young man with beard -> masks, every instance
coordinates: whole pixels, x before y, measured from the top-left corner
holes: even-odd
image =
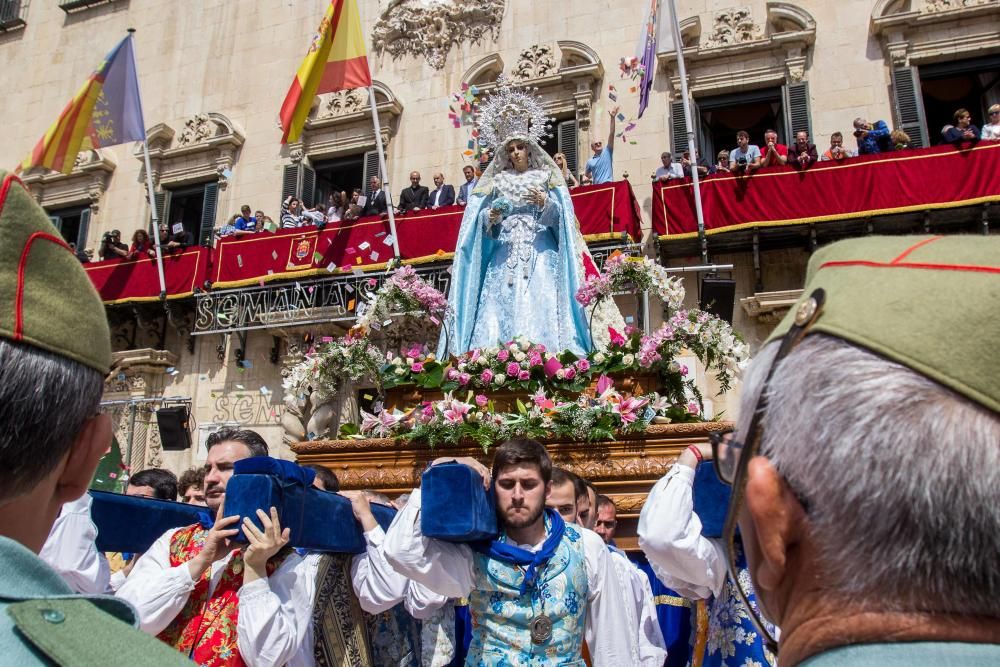
[[[606,667],[636,664],[635,634],[623,617],[614,569],[606,547],[597,535],[567,523],[553,510],[546,511],[545,502],[551,487],[552,462],[543,446],[534,440],[516,439],[503,443],[496,451],[492,472],[472,458],[439,458],[432,465],[455,460],[476,469],[487,487],[494,480],[497,512],[501,533],[496,541],[473,546],[446,542],[423,537],[420,524],[421,499],[419,488],[413,491],[409,503],[389,529],[385,544],[385,555],[390,564],[401,574],[448,598],[468,598],[475,625],[466,665],[583,665],[581,650],[585,635],[595,667]]]
[[[238,517],[222,515],[227,485],[236,461],[254,456],[268,456],[267,445],[258,433],[248,430],[225,429],[208,436],[208,452],[204,485],[206,506],[215,516],[214,525],[197,524],[165,533],[141,556],[117,596],[132,603],[139,612],[141,627],[202,665],[223,666],[313,665],[312,614],[318,556],[301,556],[288,547],[288,529],[282,530],[274,507],[269,518],[262,510],[257,513],[264,530],[259,530],[247,518],[241,528],[249,543],[244,549],[230,541],[237,533]]]

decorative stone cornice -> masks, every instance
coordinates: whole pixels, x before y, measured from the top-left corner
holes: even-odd
[[[735,7],[715,13],[712,31],[705,37],[699,17],[691,17],[681,22],[682,42],[690,79],[690,88],[693,94],[712,94],[805,80],[809,50],[815,42],[816,23],[810,14],[799,6],[783,2],[767,2],[767,23],[762,26],[753,19],[751,10],[746,7]],[[656,54],[675,91],[681,88],[676,68],[676,51]]]
[[[979,56],[1000,51],[1000,32],[996,31],[994,17],[1000,7],[1000,0],[913,0],[907,3],[896,0],[878,0],[871,13],[872,34],[879,36],[893,66],[901,66]]]
[[[157,350],[149,348],[143,348],[112,353],[112,369],[105,381],[105,394],[121,393],[144,394],[155,385],[161,385],[167,368],[175,366],[178,360],[175,354],[167,350]]]
[[[454,46],[465,43],[478,44],[489,37],[495,43],[499,37],[500,29],[505,9],[505,0],[394,0],[382,13],[375,25],[372,34],[373,51],[380,55],[386,52],[395,59],[405,56],[423,57],[430,66],[438,70],[444,69],[448,54]]]
[[[227,184],[226,174],[232,169],[238,151],[245,141],[245,133],[241,128],[222,114],[210,112],[196,114],[185,121],[179,134],[169,125],[160,123],[148,129],[147,134],[154,184],[161,185],[178,185],[190,182],[216,180],[223,189]],[[143,160],[142,144],[136,144],[133,154],[138,160]],[[144,165],[141,176],[145,177]]]
[[[289,146],[289,155],[293,162],[301,161],[306,156],[315,159],[341,154],[349,154],[373,149],[376,143],[372,124],[369,91],[362,88],[317,96],[306,122],[300,142]],[[398,130],[399,119],[403,112],[403,105],[388,86],[378,81],[373,81],[372,85],[375,95],[376,107],[382,132],[383,147],[387,147],[389,140]]]
[[[101,199],[108,186],[111,177],[117,165],[112,154],[108,151],[96,150],[87,150],[78,153],[72,172],[68,174],[46,170],[36,169],[21,176],[22,180],[29,189],[36,200],[43,206],[49,208],[83,204],[89,205],[95,215]]]
[[[755,319],[761,323],[778,323],[796,302],[802,294],[802,289],[757,293],[752,296],[741,299],[740,303],[748,317]]]

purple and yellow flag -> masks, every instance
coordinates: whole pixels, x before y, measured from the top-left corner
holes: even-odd
[[[65,107],[56,121],[39,141],[31,152],[17,168],[18,172],[35,167],[43,167],[68,174],[72,171],[78,152],[127,142],[145,140],[145,131],[131,33],[111,51]]]

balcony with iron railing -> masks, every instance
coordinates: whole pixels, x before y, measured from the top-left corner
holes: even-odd
[[[0,33],[4,33],[23,29],[26,25],[26,16],[29,3],[28,0],[0,0]]]

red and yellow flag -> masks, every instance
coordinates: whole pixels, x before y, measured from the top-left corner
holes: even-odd
[[[356,0],[332,0],[281,107],[280,118],[283,131],[282,143],[298,141],[314,98],[318,94],[354,88],[371,86],[371,78]]]

